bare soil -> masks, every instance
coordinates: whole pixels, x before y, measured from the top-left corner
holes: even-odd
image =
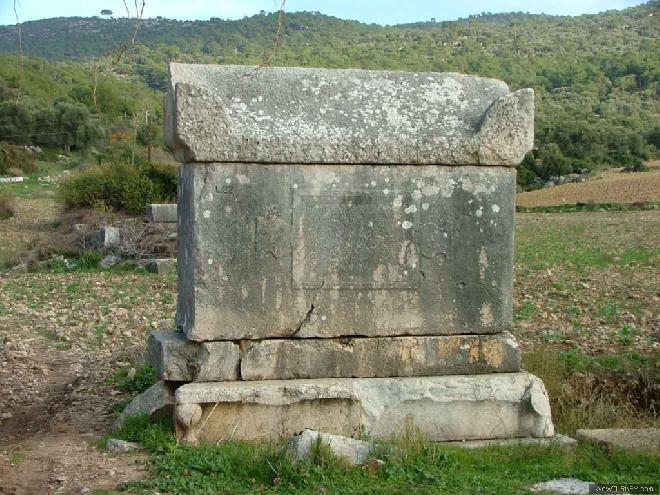
[[[582,203],[621,203],[625,204],[660,201],[660,162],[650,163],[650,170],[646,172],[627,173],[620,168],[610,169],[596,175],[585,182],[566,184],[517,194],[517,205],[523,207],[535,207]]]

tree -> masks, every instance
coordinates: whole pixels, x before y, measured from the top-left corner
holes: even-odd
[[[59,100],[54,104],[53,113],[61,140],[61,144],[65,153],[69,153],[72,146],[79,148],[83,148],[90,144],[99,133],[95,125],[91,122],[89,110],[82,104]]]

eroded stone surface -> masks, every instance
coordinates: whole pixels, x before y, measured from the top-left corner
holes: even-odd
[[[487,336],[466,336],[371,338],[339,339],[307,339],[269,340],[246,343],[246,349],[241,358],[241,379],[246,380],[271,380],[337,377],[373,377],[424,376],[458,374],[473,374],[499,372],[515,372],[520,370],[521,360],[520,349],[512,336],[499,334]]]
[[[239,378],[239,346],[232,342],[210,342],[198,343],[188,341],[181,332],[157,331],[150,335],[148,343],[150,360],[160,378],[167,381],[214,381],[235,380]]]
[[[460,375],[439,377],[291,380],[186,384],[177,389],[175,414],[178,437],[188,441],[222,441],[228,439],[276,439],[289,436],[307,428],[345,436],[366,432],[374,438],[381,438],[404,432],[407,427],[415,426],[433,440],[440,441],[534,436],[551,437],[554,433],[547,394],[540,379],[526,373],[509,373],[470,376]]]
[[[488,165],[516,166],[533,146],[533,123],[534,99],[532,89],[511,93],[503,81],[451,73],[420,73],[302,68],[199,65],[171,63],[169,87],[165,101],[166,141],[179,160],[193,162],[326,163]]]
[[[486,334],[504,331],[511,326],[515,169],[499,167],[217,164],[183,164],[179,185],[179,296],[177,321],[191,340],[221,340],[308,337]]]

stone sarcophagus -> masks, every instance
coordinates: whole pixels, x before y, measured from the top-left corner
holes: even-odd
[[[501,81],[456,74],[172,64],[165,103],[166,141],[182,164],[178,194],[179,286],[177,324],[182,332],[155,332],[150,341],[154,363],[162,379],[180,385],[176,392],[175,415],[178,434],[187,441],[274,438],[310,428],[346,435],[363,432],[382,438],[413,424],[435,440],[452,440],[553,435],[548,399],[541,381],[520,370],[520,351],[511,334],[514,211],[516,166],[533,145],[533,91],[512,91]]]

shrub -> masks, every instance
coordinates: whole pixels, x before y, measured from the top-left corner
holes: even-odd
[[[37,168],[33,154],[31,152],[20,146],[9,144],[10,143],[0,142],[0,175],[5,175],[10,173],[10,169],[16,169],[22,171],[23,174],[35,173]],[[13,171],[11,173],[14,174],[17,172]]]
[[[14,215],[14,204],[13,197],[6,193],[0,193],[0,220],[4,220],[10,218]]]
[[[174,200],[176,195],[176,167],[171,167],[160,165],[134,166],[122,163],[107,164],[87,168],[63,181],[60,187],[61,198],[68,208],[95,208],[103,210],[122,211],[134,214],[140,214],[148,203]]]

